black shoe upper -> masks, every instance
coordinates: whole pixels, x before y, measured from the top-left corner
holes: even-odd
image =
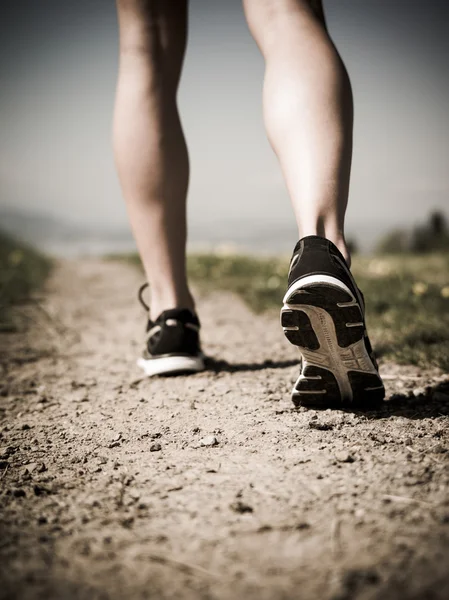
[[[327,275],[335,277],[345,283],[352,292],[359,303],[363,316],[365,313],[365,303],[363,295],[361,291],[356,284],[344,257],[335,245],[328,239],[318,236],[307,236],[298,241],[295,247],[290,265],[290,269],[288,279],[288,287],[292,286],[295,282],[305,277],[312,275]],[[364,338],[366,347],[372,361],[376,368],[379,368],[365,328]]]
[[[146,346],[144,352],[144,358],[153,358],[163,356],[199,356],[201,353],[199,334],[200,326],[200,322],[196,314],[190,310],[185,308],[174,308],[162,312],[155,321],[148,320],[146,331]],[[148,286],[145,284],[139,289],[139,300],[147,311],[149,306],[143,301],[142,292]]]
[[[303,237],[299,240],[295,247],[290,265],[288,280],[289,287],[299,280],[307,276],[314,275],[328,275],[336,278],[342,281],[352,292],[362,305],[362,310],[364,310],[363,296],[355,283],[349,268],[343,256],[336,246],[329,239],[314,235]]]
[[[201,353],[199,337],[200,322],[197,316],[188,309],[171,309],[163,312],[159,316],[154,322],[149,319],[147,327],[147,338],[146,347],[149,357],[153,357],[163,355],[183,355],[196,356]]]

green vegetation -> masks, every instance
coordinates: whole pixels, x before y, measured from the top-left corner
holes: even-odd
[[[358,258],[354,261],[353,271],[359,285],[366,297],[368,326],[378,353],[401,363],[417,364],[423,367],[436,366],[449,371],[449,254],[441,254],[384,256],[370,259]]]
[[[408,254],[368,257],[355,256],[352,271],[365,296],[367,305],[367,319],[371,337],[379,355],[401,363],[416,364],[423,367],[434,366],[449,370],[449,254],[440,253],[421,255]],[[222,289],[237,292],[254,311],[279,310],[286,283],[289,258],[274,258],[266,259],[237,255],[226,256],[210,254],[188,256],[188,273],[198,289],[202,291]],[[134,262],[139,262],[137,257],[131,257]]]
[[[449,228],[445,217],[442,212],[437,211],[430,214],[426,222],[416,227],[411,231],[398,229],[389,232],[378,242],[377,251],[380,253],[422,253],[445,252],[449,252]]]
[[[38,289],[43,283],[48,275],[51,267],[51,261],[31,248],[0,232],[0,332],[15,331],[14,321],[12,312],[14,305],[27,300],[34,290]]]

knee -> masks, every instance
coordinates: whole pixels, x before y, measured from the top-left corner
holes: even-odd
[[[120,29],[120,52],[127,55],[144,54],[147,59],[153,59],[156,63],[160,59],[163,39],[162,26],[158,8],[159,4],[156,0],[117,0],[117,6]]]
[[[313,15],[319,18],[324,15],[322,0],[244,0],[245,9],[254,13],[258,13],[262,17],[268,17],[272,19],[281,18],[288,14],[290,15],[305,12]]]
[[[161,5],[160,0],[116,0],[117,9],[120,11],[123,11],[131,13],[142,16],[143,15],[150,15],[155,13]]]
[[[168,1],[164,0],[116,0],[119,20],[120,38],[120,52],[127,60],[130,55],[132,59],[143,60],[151,72],[157,74],[163,74],[166,79],[171,79],[176,86],[179,79],[181,67],[186,45],[187,21],[187,0]]]
[[[318,22],[325,27],[324,11],[322,5],[322,0],[244,0],[244,5],[249,27],[257,42],[265,46],[271,38],[282,39],[291,30],[296,36],[300,30],[299,24],[307,22]]]

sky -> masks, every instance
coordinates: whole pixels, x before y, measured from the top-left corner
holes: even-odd
[[[4,0],[0,30],[0,205],[26,211],[40,212],[87,227],[129,229],[114,166],[111,145],[111,126],[118,57],[117,25],[114,0]],[[423,220],[431,209],[443,209],[449,217],[449,35],[449,2],[440,0],[324,0],[329,30],[350,72],[355,101],[355,142],[347,230],[361,241],[370,240],[395,226],[408,226]],[[192,241],[207,241],[208,232],[218,231],[231,240],[270,230],[292,244],[296,243],[293,215],[277,162],[267,141],[263,125],[261,96],[264,63],[247,29],[240,0],[191,0],[189,42],[179,96],[180,109],[191,157],[191,180],[189,194],[189,216]]]

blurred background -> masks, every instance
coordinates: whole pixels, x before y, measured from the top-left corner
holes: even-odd
[[[118,57],[118,42],[115,3],[111,0],[8,0],[3,3],[0,26],[1,126],[0,147],[0,228],[58,256],[133,250],[133,244],[113,164],[111,144],[111,125]],[[329,29],[352,77],[356,110],[353,173],[347,224],[349,237],[362,252],[390,244],[417,249],[414,230],[433,227],[443,231],[449,212],[449,135],[448,2],[439,0],[324,0]],[[264,135],[261,100],[263,61],[247,29],[240,0],[191,0],[189,43],[180,91],[180,107],[190,149],[192,173],[189,197],[190,249],[212,248],[229,243],[247,252],[289,253],[297,239],[293,215],[276,160]]]

